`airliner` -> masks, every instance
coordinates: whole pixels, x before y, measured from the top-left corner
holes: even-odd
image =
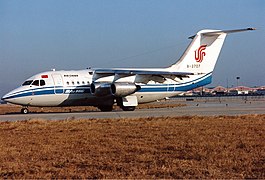
[[[69,106],[94,106],[103,111],[112,111],[114,104],[119,105],[123,111],[133,111],[138,104],[142,103],[146,103],[175,96],[179,94],[211,83],[213,71],[225,39],[227,34],[245,31],[255,30],[255,28],[244,28],[246,29],[222,30],[213,30],[207,29],[199,31],[196,35],[189,37],[192,41],[177,62],[166,68],[111,68],[107,69],[95,68],[97,69],[90,68],[83,70],[57,71],[53,70],[37,74],[27,79],[22,85],[6,94],[1,98],[6,102],[22,106],[21,113],[29,113],[28,106],[44,107]]]

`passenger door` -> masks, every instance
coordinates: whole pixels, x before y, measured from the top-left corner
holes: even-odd
[[[57,94],[63,94],[64,91],[63,86],[63,80],[61,75],[59,74],[52,74],[52,76],[54,83],[54,93]]]

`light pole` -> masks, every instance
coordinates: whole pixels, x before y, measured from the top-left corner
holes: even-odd
[[[226,82],[227,94],[228,94],[229,89],[228,82],[228,78],[226,78]]]
[[[240,76],[236,77],[237,81],[237,88],[239,84],[239,81],[240,77],[238,77]]]

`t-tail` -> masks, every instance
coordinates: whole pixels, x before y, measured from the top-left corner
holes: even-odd
[[[200,75],[212,73],[219,55],[225,39],[227,34],[232,33],[252,30],[256,30],[253,28],[245,28],[247,29],[225,30],[203,30],[199,31],[196,35],[190,37],[190,39],[194,39],[192,41],[176,64],[174,64],[168,68],[168,70],[173,71],[191,72],[195,75]]]

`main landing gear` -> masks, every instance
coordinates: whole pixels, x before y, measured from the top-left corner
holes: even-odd
[[[27,107],[23,107],[21,110],[21,113],[24,114],[28,114],[29,112],[29,111]]]

